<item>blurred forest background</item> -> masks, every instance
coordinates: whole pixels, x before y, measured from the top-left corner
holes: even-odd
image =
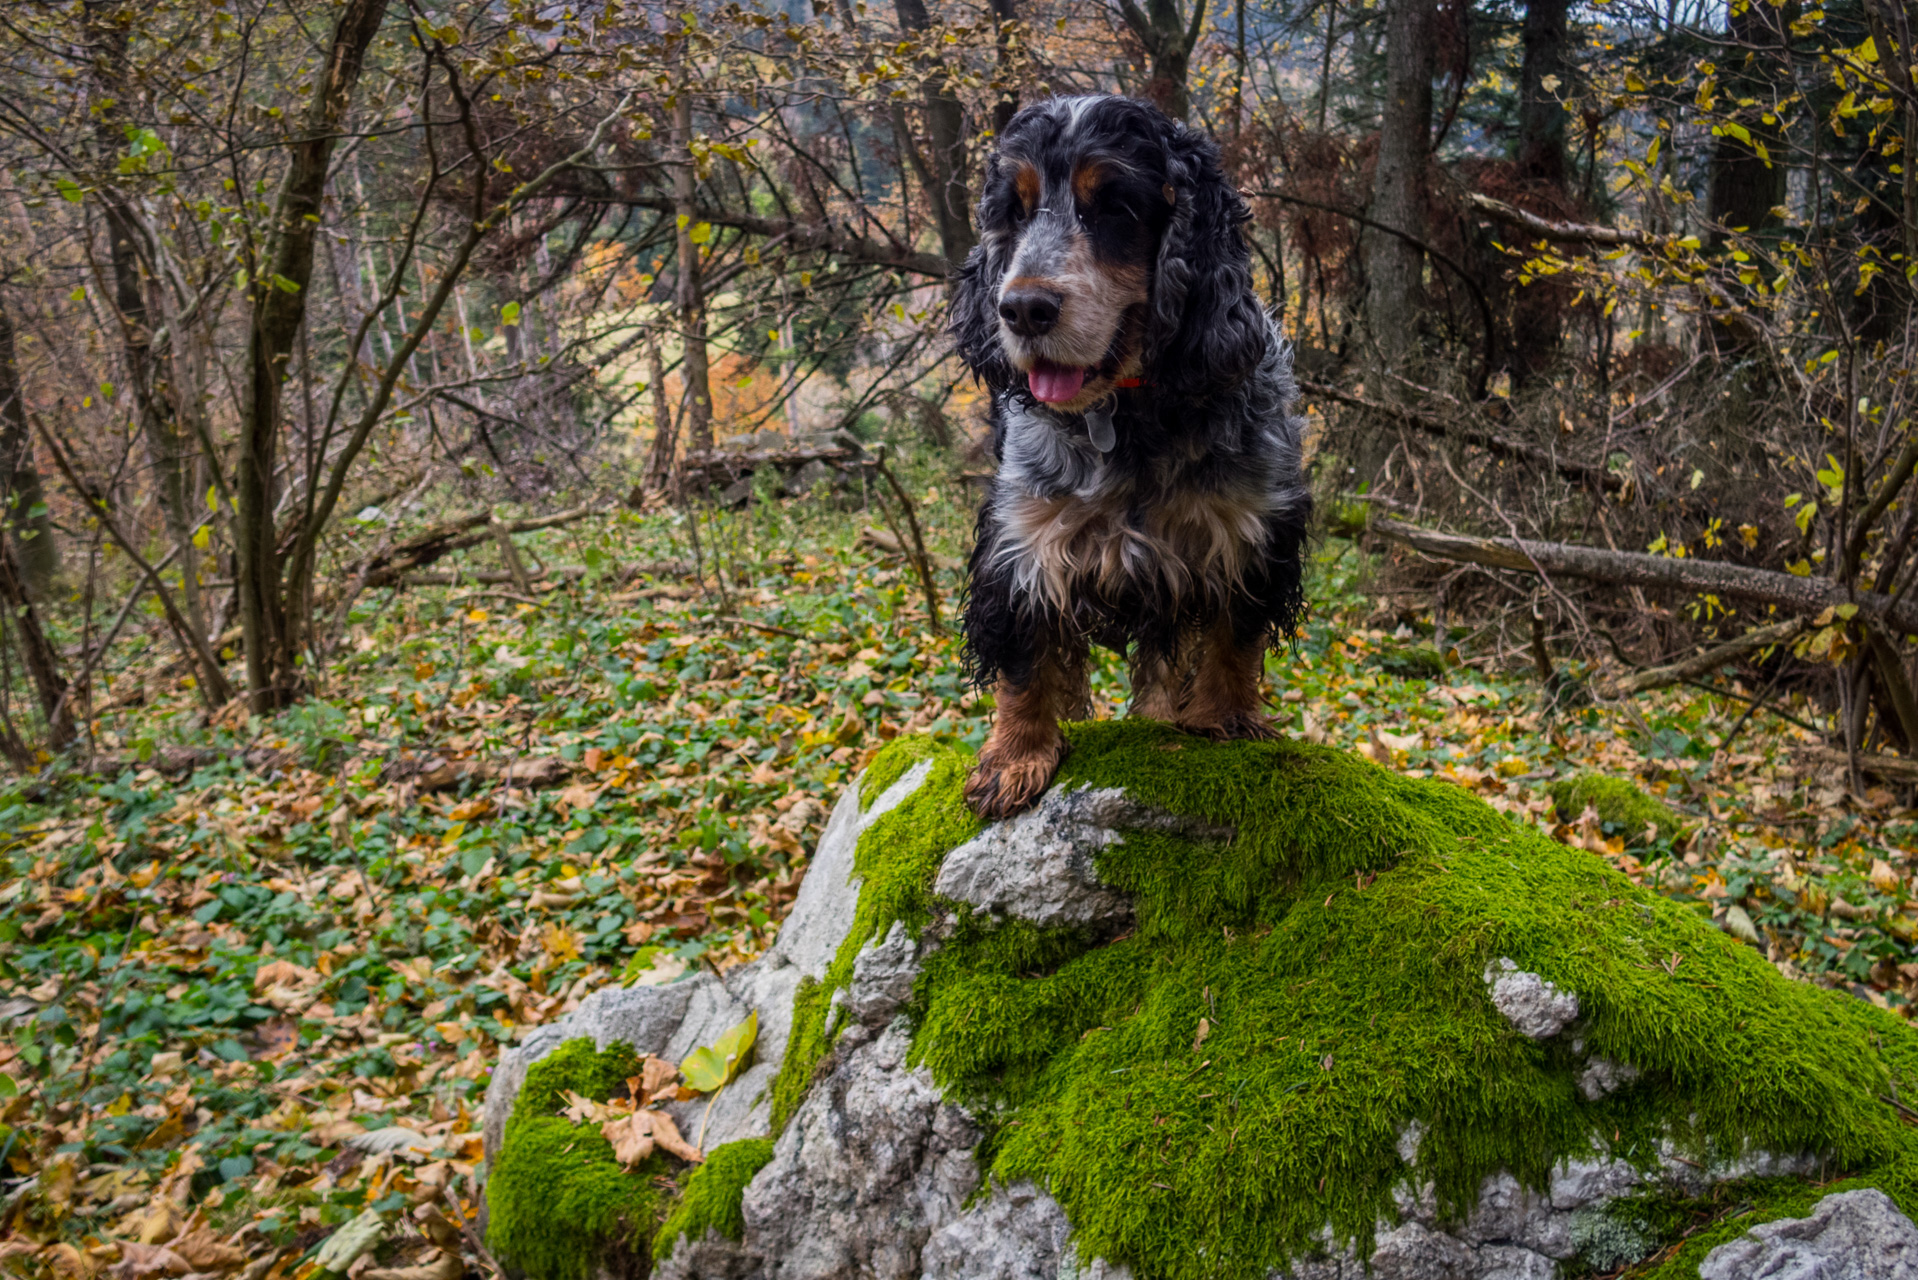
[[[492,1266],[473,1232],[472,1109],[497,1047],[601,985],[740,963],[767,945],[833,797],[882,740],[909,731],[979,742],[991,700],[964,687],[950,628],[986,456],[983,404],[944,336],[947,278],[970,250],[983,157],[1019,105],[1062,92],[1144,96],[1214,137],[1250,206],[1256,284],[1297,349],[1321,513],[1310,624],[1270,674],[1288,731],[1460,784],[1686,898],[1789,970],[1904,1009],[1918,988],[1918,901],[1910,892],[1918,780],[1918,444],[1911,373],[1918,336],[1918,86],[1910,9],[1892,0],[1042,0],[538,5],[377,0],[17,0],[0,10],[0,1003],[0,1267],[68,1277],[195,1270],[304,1275],[327,1233],[402,1182],[454,1227],[413,1233],[415,1267]],[[358,1166],[339,1144],[403,1121],[439,1144]],[[1095,673],[1099,714],[1124,709],[1122,666]]]

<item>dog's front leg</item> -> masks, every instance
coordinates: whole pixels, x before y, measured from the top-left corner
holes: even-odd
[[[993,727],[965,789],[968,805],[983,818],[996,819],[1012,815],[1034,804],[1050,784],[1066,751],[1060,720],[1082,715],[1089,700],[1085,642],[1052,642],[1039,654],[1023,684],[1002,674],[996,689],[997,708]]]

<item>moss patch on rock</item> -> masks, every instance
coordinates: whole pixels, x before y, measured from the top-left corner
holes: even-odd
[[[1918,1146],[1880,1094],[1918,1076],[1918,1037],[1895,1016],[1836,993],[1793,982],[1693,911],[1637,887],[1594,856],[1556,844],[1447,783],[1403,778],[1349,755],[1291,742],[1210,744],[1144,721],[1072,726],[1064,784],[1123,788],[1141,803],[1236,830],[1228,841],[1135,830],[1096,858],[1101,877],[1134,897],[1137,927],[1119,939],[975,919],[963,907],[917,985],[914,1053],[945,1089],[994,1119],[980,1159],[992,1179],[1034,1178],[1066,1208],[1080,1255],[1127,1263],[1148,1278],[1262,1276],[1333,1241],[1369,1252],[1376,1222],[1396,1220],[1391,1189],[1413,1175],[1397,1149],[1409,1123],[1418,1123],[1417,1178],[1435,1183],[1442,1213],[1463,1215],[1485,1175],[1501,1168],[1539,1189],[1560,1159],[1601,1154],[1656,1168],[1662,1142],[1705,1164],[1751,1149],[1820,1152],[1835,1170],[1857,1171],[1914,1209],[1901,1169]],[[875,761],[874,777],[900,776],[900,758],[933,760],[928,781],[862,836],[856,863],[864,882],[854,927],[809,1003],[825,1011],[861,947],[900,919],[915,933],[934,915],[931,886],[943,854],[978,829],[960,797],[969,756],[904,740]],[[1580,997],[1580,1023],[1549,1041],[1522,1037],[1489,1001],[1484,972],[1503,957]],[[1639,1078],[1596,1102],[1581,1095],[1578,1074],[1597,1057],[1637,1066]],[[815,1047],[823,1055],[834,1031],[822,1012]]]
[[[569,1041],[531,1067],[505,1129],[504,1140],[486,1184],[489,1247],[532,1280],[586,1280],[600,1261],[641,1255],[659,1217],[661,1197],[652,1178],[672,1173],[671,1161],[658,1153],[628,1172],[594,1125],[576,1126],[561,1115],[568,1090],[601,1102],[624,1090],[624,1082],[640,1071],[640,1061],[629,1047],[618,1044],[600,1052],[588,1038]]]
[[[1595,810],[1599,820],[1632,845],[1648,844],[1647,830],[1668,841],[1677,841],[1690,825],[1669,806],[1649,795],[1628,779],[1587,773],[1556,781],[1549,789],[1559,821],[1568,823],[1575,822],[1588,806]]]
[[[735,1141],[716,1148],[690,1176],[679,1203],[667,1217],[652,1241],[652,1258],[665,1259],[679,1238],[701,1239],[710,1229],[735,1242],[744,1234],[743,1199],[745,1187],[774,1154],[774,1142],[769,1137]]]

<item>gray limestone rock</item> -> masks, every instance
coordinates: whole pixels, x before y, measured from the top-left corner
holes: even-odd
[[[1918,1280],[1918,1227],[1882,1192],[1872,1188],[1825,1196],[1807,1218],[1777,1220],[1754,1227],[1742,1237],[1715,1248],[1699,1266],[1700,1280]]]
[[[1033,809],[991,826],[946,855],[935,882],[935,893],[994,915],[1014,915],[1042,926],[1119,926],[1131,919],[1129,899],[1098,881],[1093,856],[1108,845],[1122,841],[1121,828],[1168,830],[1217,839],[1231,838],[1231,831],[1147,808],[1128,798],[1121,789],[1082,787],[1073,791],[1055,787]]]
[[[1576,994],[1563,992],[1536,974],[1520,970],[1512,960],[1502,957],[1486,970],[1484,977],[1494,1005],[1520,1033],[1532,1039],[1546,1039],[1555,1036],[1576,1020],[1580,1012]]]
[[[1045,1189],[1025,1182],[981,1194],[973,1151],[984,1130],[964,1108],[942,1097],[926,1069],[909,1066],[910,1026],[901,1014],[940,928],[928,928],[917,942],[897,924],[856,956],[851,983],[835,997],[846,1018],[806,1098],[775,1142],[773,1158],[745,1189],[743,1239],[683,1239],[653,1272],[667,1280],[1131,1280],[1127,1269],[1075,1256],[1066,1212]],[[765,957],[724,976],[696,972],[668,986],[603,990],[557,1023],[536,1029],[503,1057],[487,1093],[487,1151],[494,1151],[528,1065],[574,1035],[677,1059],[757,1010],[761,1029],[756,1059],[713,1109],[704,1146],[769,1132],[768,1089],[789,1037],[792,997],[803,977],[822,977],[846,935],[858,900],[852,857],[860,835],[923,782],[930,766],[920,764],[862,810],[855,784],[835,808],[786,925]],[[1604,1216],[1606,1202],[1653,1185],[1695,1192],[1724,1179],[1805,1172],[1812,1157],[1738,1153],[1699,1162],[1695,1152],[1667,1146],[1652,1173],[1601,1154],[1560,1163],[1544,1187],[1526,1187],[1504,1172],[1486,1178],[1464,1222],[1441,1220],[1433,1184],[1418,1172],[1426,1126],[1414,1119],[1401,1127],[1397,1146],[1407,1174],[1394,1193],[1397,1220],[1378,1223],[1373,1252],[1364,1259],[1325,1236],[1318,1256],[1296,1260],[1279,1280],[1544,1280],[1576,1267],[1594,1228],[1632,1230]],[[1115,789],[1052,791],[1034,811],[988,828],[946,857],[935,892],[997,916],[1018,916],[1042,925],[1119,929],[1131,921],[1130,903],[1095,875],[1094,856],[1131,829],[1160,827],[1223,840],[1233,834],[1145,809]],[[1863,1192],[1829,1198],[1810,1219],[1765,1227],[1715,1252],[1704,1280],[1785,1277],[1826,1280],[1879,1275],[1918,1280],[1918,1231],[1880,1195]],[[1489,998],[1520,1033],[1540,1040],[1561,1035],[1579,1018],[1579,999],[1503,958],[1484,971]],[[1632,1066],[1593,1057],[1579,1078],[1586,1097],[1597,1098],[1635,1077]],[[675,1109],[681,1132],[697,1134],[703,1101]]]
[[[692,1140],[704,1122],[706,1148],[767,1132],[770,1118],[768,1089],[782,1059],[790,1028],[793,995],[802,976],[821,977],[850,925],[859,887],[851,875],[858,836],[878,817],[898,804],[924,781],[931,766],[915,765],[862,812],[857,783],[849,788],[834,810],[779,938],[765,956],[720,978],[706,970],[691,971],[679,981],[658,987],[603,988],[589,995],[574,1012],[529,1032],[521,1042],[502,1054],[487,1088],[483,1129],[488,1160],[496,1153],[529,1067],[568,1040],[588,1036],[600,1049],[617,1041],[676,1062],[757,1011],[760,1021],[753,1063],[716,1100],[708,1117],[704,1099],[669,1106],[681,1131]]]

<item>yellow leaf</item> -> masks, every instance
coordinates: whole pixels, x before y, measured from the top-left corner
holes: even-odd
[[[680,1069],[688,1085],[700,1093],[708,1093],[724,1087],[734,1079],[756,1040],[757,1030],[757,1014],[755,1010],[746,1021],[724,1032],[712,1045],[699,1048],[681,1062]]]

